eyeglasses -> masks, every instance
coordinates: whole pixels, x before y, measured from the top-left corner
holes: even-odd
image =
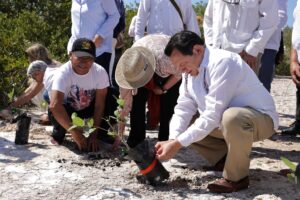
[[[225,2],[231,4],[239,4],[240,0],[222,0]]]

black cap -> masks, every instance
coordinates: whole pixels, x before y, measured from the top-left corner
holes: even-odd
[[[80,57],[90,57],[95,58],[96,56],[96,48],[94,42],[86,38],[79,38],[74,41],[71,52],[75,54],[75,56]]]

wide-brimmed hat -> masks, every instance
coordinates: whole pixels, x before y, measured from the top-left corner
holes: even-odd
[[[132,47],[126,50],[120,59],[118,63],[116,68],[115,77],[116,81],[120,87],[127,89],[133,89],[141,87],[148,83],[152,77],[155,71],[156,65],[156,61],[154,56],[149,49],[139,46],[137,47]]]

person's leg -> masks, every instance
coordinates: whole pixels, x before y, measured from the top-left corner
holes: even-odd
[[[148,97],[148,90],[145,88],[139,88],[137,93],[134,97],[133,95],[132,109],[130,113],[130,124],[131,128],[127,142],[130,147],[134,147],[135,146],[144,140],[146,136],[145,114],[145,110],[146,104]]]
[[[295,122],[289,127],[283,130],[282,129],[282,134],[287,135],[295,135],[300,134],[300,87],[296,86],[297,89],[296,94],[296,107]]]
[[[221,125],[221,130],[227,145],[228,149],[225,165],[223,173],[223,177],[228,180],[236,182],[248,176],[249,172],[250,160],[249,156],[251,152],[252,144],[255,141],[262,140],[271,137],[274,133],[274,128],[272,119],[267,115],[250,108],[240,108],[234,107],[226,110],[223,114]]]
[[[99,139],[100,139],[111,144],[114,140],[112,137],[107,134],[107,131],[111,128],[113,128],[109,126],[112,126],[116,124],[116,120],[110,117],[115,117],[114,115],[114,111],[116,110],[118,105],[116,99],[117,98],[119,97],[119,90],[115,88],[109,87],[108,89],[108,93],[106,99],[105,108],[103,118],[100,127],[102,128],[98,130],[99,134]],[[105,120],[107,120],[110,119],[109,123]]]
[[[192,144],[191,147],[198,153],[206,159],[210,164],[214,165],[224,157],[227,153],[227,146],[224,139],[221,131],[217,128],[216,128],[207,136],[203,139],[199,141]]]
[[[50,110],[48,110],[48,115],[52,125],[53,125],[53,129],[52,136],[55,141],[59,144],[62,144],[63,141],[66,133],[66,131],[57,121]],[[64,105],[65,108],[68,115],[71,116],[72,113],[75,112],[70,106]]]
[[[104,53],[103,53],[99,56],[95,58],[95,63],[99,64],[100,65],[105,68],[106,71],[109,76],[109,68],[111,56],[111,53],[106,52]]]
[[[179,82],[174,85],[173,87],[168,90],[166,94],[162,94],[160,97],[160,121],[159,128],[158,139],[159,141],[163,141],[168,140],[169,136],[169,124],[172,116],[174,112],[174,108],[177,103],[177,101],[179,94],[179,89],[181,82],[180,80]]]
[[[266,89],[270,92],[272,80],[273,80],[275,65],[275,60],[277,52],[276,50],[270,49],[265,49],[261,59],[261,66],[259,70],[259,76],[258,74],[259,79],[263,84]]]

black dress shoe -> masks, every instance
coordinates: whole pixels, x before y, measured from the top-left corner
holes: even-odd
[[[295,135],[300,134],[300,122],[297,122],[297,121],[290,126],[290,127],[283,130],[282,130],[281,134],[284,135]]]

